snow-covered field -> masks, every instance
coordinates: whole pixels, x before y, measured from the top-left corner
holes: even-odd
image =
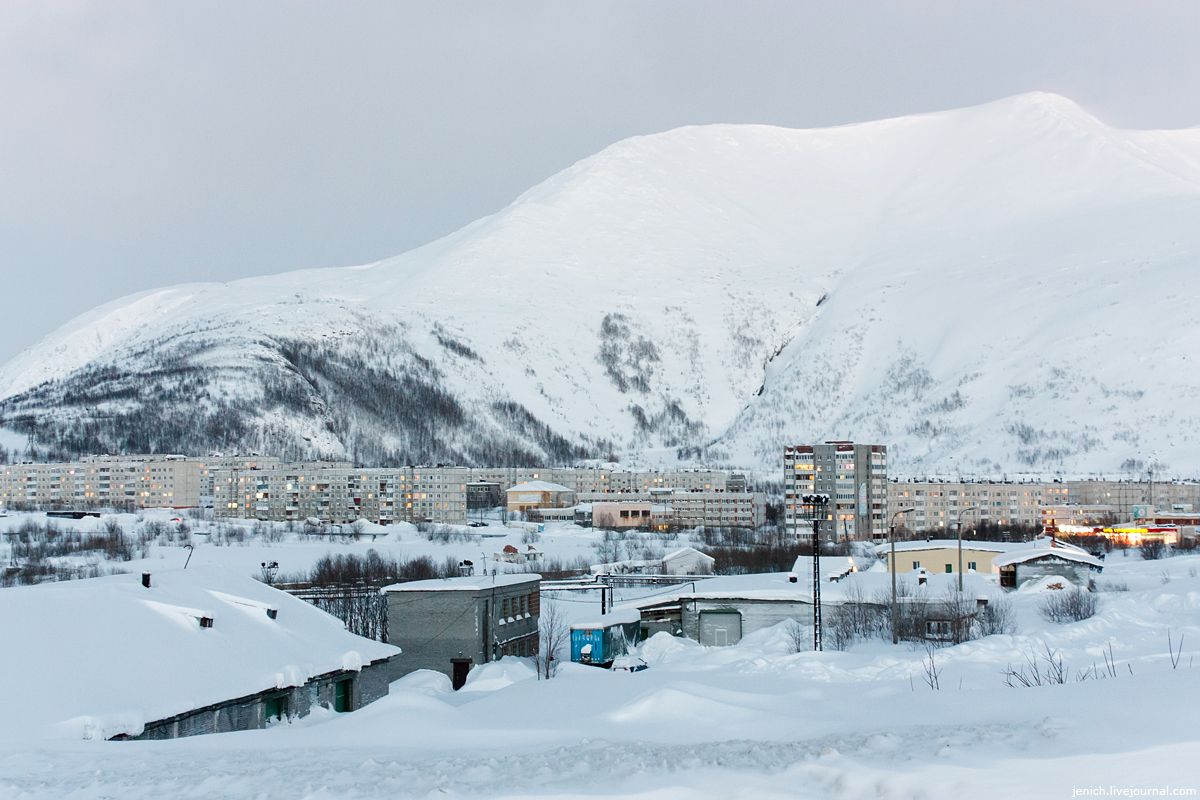
[[[1200,707],[1200,555],[1147,562],[1115,554],[1109,558],[1100,586],[1126,586],[1126,591],[1102,591],[1098,616],[1065,626],[1046,622],[1038,615],[1039,592],[1010,594],[1018,619],[1017,632],[936,650],[940,690],[926,685],[926,650],[871,641],[842,652],[794,653],[786,630],[768,628],[729,648],[708,648],[660,634],[639,648],[650,669],[629,675],[567,664],[549,681],[539,681],[526,661],[512,658],[475,670],[466,689],[453,694],[445,677],[421,671],[393,684],[390,696],[351,715],[319,713],[298,722],[259,731],[158,742],[30,741],[0,723],[0,798],[387,798],[391,797],[868,798],[1071,798],[1103,791],[1200,790],[1200,735],[1195,710]],[[329,543],[289,542],[240,546],[197,545],[194,560],[253,572],[267,555],[293,570],[330,549]],[[1048,648],[1060,655],[1070,675],[1067,684],[1010,689],[1001,672]],[[418,541],[414,531],[395,531],[373,544],[390,552],[450,552],[455,546]],[[540,546],[549,553],[586,552],[588,533],[546,534]],[[1103,662],[1111,647],[1116,677],[1079,681],[1079,673]],[[179,555],[177,548],[154,548],[148,561],[166,562]],[[103,653],[79,653],[80,670]],[[1173,668],[1167,636],[1181,652]],[[365,551],[366,542],[333,546]]]

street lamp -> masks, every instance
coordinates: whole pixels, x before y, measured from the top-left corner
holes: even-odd
[[[813,589],[814,651],[822,651],[822,620],[820,590],[820,570],[819,525],[830,499],[827,494],[807,494],[802,496],[801,501],[812,508],[813,552]]]
[[[970,506],[959,511],[957,518],[957,559],[958,581],[958,591],[960,595],[963,590],[963,573],[962,550],[962,516],[969,511],[976,511],[980,508],[976,506]]]
[[[896,572],[897,570],[895,544],[895,521],[898,516],[916,511],[915,506],[897,511],[892,515],[889,528],[891,586],[891,618],[892,640],[893,645],[898,644]]]

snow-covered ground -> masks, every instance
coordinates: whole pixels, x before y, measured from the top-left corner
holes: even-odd
[[[160,742],[10,741],[0,742],[0,798],[392,798],[396,797],[861,798],[1073,798],[1098,790],[1200,790],[1200,732],[1194,716],[1200,705],[1200,555],[1151,562],[1112,554],[1100,582],[1103,591],[1097,616],[1068,626],[1046,622],[1038,615],[1039,591],[1011,593],[1018,631],[935,651],[940,690],[925,684],[927,653],[923,648],[871,640],[843,652],[795,653],[782,627],[754,633],[732,648],[708,648],[660,634],[639,648],[650,669],[628,675],[568,664],[551,681],[538,681],[526,660],[510,659],[476,669],[464,691],[451,693],[445,677],[420,671],[394,684],[389,697],[350,715],[319,713],[299,722],[259,731]],[[330,545],[197,546],[195,558],[252,570],[266,554],[296,563]],[[1048,648],[1062,657],[1070,682],[1031,688],[1008,688],[1001,672]],[[1116,676],[1079,682],[1078,674],[1096,665],[1104,675],[1106,652],[1115,660]],[[387,548],[429,548],[402,535],[386,541]],[[80,670],[103,653],[80,653]],[[542,549],[570,547],[545,535]],[[1167,636],[1181,652],[1173,668]]]

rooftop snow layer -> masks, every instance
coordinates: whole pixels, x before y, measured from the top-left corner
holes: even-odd
[[[434,579],[397,583],[383,587],[382,591],[389,592],[414,591],[480,591],[499,587],[538,582],[542,579],[539,574],[523,573],[502,573],[492,576],[470,576],[454,578]]]
[[[568,492],[573,491],[566,487],[555,483],[539,480],[521,483],[514,485],[507,490],[509,492]]]
[[[34,735],[105,738],[124,733],[137,735],[147,723],[211,704],[280,687],[301,684],[311,677],[397,655],[399,648],[350,634],[339,620],[312,605],[246,576],[212,568],[154,571],[150,588],[143,588],[140,575],[128,574],[0,590],[0,629],[3,641],[0,684],[8,687],[0,717],[0,738]],[[212,628],[200,628],[198,616],[212,617]],[[268,608],[278,611],[274,620],[268,616]]]

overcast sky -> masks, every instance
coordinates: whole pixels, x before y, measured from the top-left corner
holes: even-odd
[[[5,0],[0,5],[0,363],[88,308],[135,291],[184,281],[221,280],[307,267],[365,263],[415,247],[501,207],[533,184],[620,138],[693,123],[748,122],[811,127],[969,105],[1037,88],[1066,94],[1109,123],[1127,127],[1185,127],[1200,124],[1200,2],[1121,2],[746,2],[420,2],[59,2]]]

